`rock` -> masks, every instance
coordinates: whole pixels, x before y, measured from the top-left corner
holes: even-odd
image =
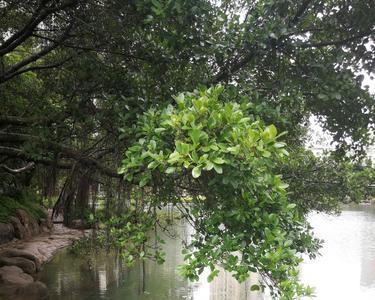
[[[0,286],[3,285],[26,285],[33,282],[33,277],[25,273],[24,273],[22,269],[16,266],[4,266],[0,268]]]
[[[38,241],[34,241],[30,243],[26,243],[22,246],[24,251],[31,253],[36,257],[43,263],[47,261],[47,256],[46,258],[43,249],[42,251],[39,249],[44,248],[45,248],[45,243],[37,242]]]
[[[48,299],[48,290],[45,284],[39,281],[37,281],[29,284],[28,285],[19,287],[16,292],[15,299],[19,300],[23,299],[32,300],[43,300]]]
[[[86,226],[84,221],[81,219],[75,219],[71,221],[71,227],[75,229],[85,229]]]
[[[25,273],[32,274],[36,273],[36,266],[34,262],[28,259],[21,257],[0,257],[0,267],[3,266],[16,266],[22,269]]]
[[[15,230],[12,224],[2,223],[0,223],[0,244],[2,244],[13,240],[15,236]]]
[[[36,220],[30,216],[27,212],[21,209],[17,209],[16,212],[17,217],[18,217],[22,224],[25,228],[26,233],[27,237],[30,237],[39,234],[40,232],[39,226]]]
[[[48,218],[44,218],[40,219],[39,223],[40,229],[41,231],[46,232],[51,232],[53,228],[53,224],[51,219],[47,217]]]
[[[13,216],[9,218],[9,219],[14,228],[15,233],[15,237],[19,239],[24,239],[26,236],[27,235],[25,227],[22,224],[20,220],[16,217]]]
[[[18,249],[13,248],[11,249],[5,249],[1,251],[0,252],[0,257],[22,257],[27,259],[33,261],[36,267],[37,271],[39,271],[41,266],[41,262],[39,258],[32,253],[30,252]]]

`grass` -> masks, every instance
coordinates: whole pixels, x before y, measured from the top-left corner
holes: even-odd
[[[0,194],[0,222],[4,223],[8,222],[11,216],[15,215],[17,209],[22,209],[29,213],[31,216],[37,220],[39,220],[46,217],[45,211],[40,207],[39,202],[38,196],[34,193],[25,191],[22,192],[16,191],[10,193],[4,194]]]

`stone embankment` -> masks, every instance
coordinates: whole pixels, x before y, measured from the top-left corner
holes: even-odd
[[[81,230],[70,229],[61,225],[53,226],[51,222],[46,220],[36,221],[23,211],[17,211],[16,216],[11,218],[11,223],[7,224],[2,224],[0,228],[0,242],[9,241],[0,245],[0,300],[25,300],[48,299],[48,291],[45,285],[41,282],[35,280],[36,274],[40,269],[43,263],[47,262],[52,259],[56,251],[71,244],[75,240],[81,238],[85,233]],[[13,233],[13,240],[9,240]],[[1,230],[5,228],[8,230]]]
[[[28,239],[36,235],[43,233],[48,233],[52,228],[52,223],[49,218],[42,219],[38,221],[32,217],[25,211],[21,209],[17,209],[15,215],[10,217],[8,223],[0,223],[0,245],[14,240],[15,239]]]

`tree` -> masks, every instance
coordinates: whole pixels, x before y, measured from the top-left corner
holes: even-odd
[[[225,88],[220,97],[220,102],[248,103],[245,113],[262,119],[259,131],[264,129],[264,124],[274,124],[279,132],[289,132],[283,138],[290,156],[288,160],[272,160],[271,175],[280,174],[289,184],[290,202],[302,217],[312,209],[329,210],[336,209],[344,194],[332,191],[348,191],[351,186],[357,187],[351,198],[359,199],[366,193],[367,179],[354,181],[355,174],[369,175],[372,171],[353,173],[351,163],[339,160],[349,153],[354,153],[358,162],[373,137],[375,104],[374,98],[362,84],[362,72],[372,72],[374,67],[374,7],[370,1],[292,1],[288,0],[234,1],[177,0],[107,1],[27,1],[11,0],[1,2],[0,47],[0,155],[2,191],[16,184],[20,188],[30,183],[48,197],[56,190],[59,196],[56,208],[74,216],[76,204],[80,211],[87,201],[87,186],[96,186],[99,182],[109,189],[123,184],[122,195],[132,199],[133,182],[125,183],[117,171],[125,151],[132,149],[138,118],[153,107],[156,114],[169,105],[177,109],[173,95],[220,83]],[[338,147],[335,158],[323,160],[317,159],[304,149],[307,122],[311,114],[316,115],[333,135]],[[171,151],[174,143],[164,145]],[[194,175],[205,171],[198,167]],[[137,224],[130,211],[130,219]],[[213,221],[208,213],[206,221]]]

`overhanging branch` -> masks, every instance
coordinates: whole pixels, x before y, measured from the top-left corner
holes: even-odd
[[[13,169],[3,164],[0,164],[0,168],[4,169],[7,172],[13,174],[17,174],[25,172],[30,170],[34,168],[35,167],[35,163],[34,162],[30,162],[25,166],[17,169]]]
[[[359,34],[343,39],[337,40],[328,41],[313,43],[309,43],[303,44],[299,47],[306,48],[313,48],[311,47],[319,48],[329,46],[341,46],[359,39],[365,38],[365,37],[369,36],[375,32],[375,30],[370,30],[372,31],[363,32]]]
[[[26,134],[8,133],[0,132],[0,142],[19,144],[22,144],[26,142],[32,142],[46,151],[54,151],[60,153],[62,158],[72,159],[88,167],[93,167],[103,174],[110,177],[117,178],[122,178],[122,176],[115,170],[103,165],[98,161],[96,157],[93,157],[83,151],[77,150],[61,144],[52,141],[48,141],[40,138],[39,137]],[[24,154],[21,149],[6,147],[0,147],[2,148],[8,148],[2,151],[12,149],[13,155],[17,155],[21,158],[26,158],[30,161],[34,161],[36,162],[39,160]]]

